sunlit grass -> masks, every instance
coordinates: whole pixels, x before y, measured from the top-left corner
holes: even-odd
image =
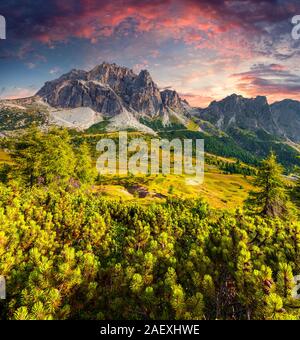
[[[103,178],[102,184],[96,187],[97,191],[108,197],[115,198],[119,198],[126,201],[130,200],[148,204],[154,201],[163,201],[165,197],[171,197],[190,198],[203,197],[214,208],[234,209],[242,206],[245,199],[247,198],[249,191],[253,189],[251,182],[251,178],[246,178],[242,175],[231,175],[218,173],[214,168],[214,171],[205,171],[204,184],[189,185],[185,179],[193,179],[193,177],[180,176],[176,175],[166,175],[148,176]],[[137,194],[129,193],[128,189],[135,186],[143,188],[148,192],[146,198],[139,198]]]

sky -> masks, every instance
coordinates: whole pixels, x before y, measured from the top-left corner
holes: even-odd
[[[219,100],[235,92],[249,98],[259,95],[266,95],[270,103],[287,98],[300,100],[300,40],[294,40],[291,33],[294,27],[291,21],[295,15],[300,15],[300,0],[273,0],[269,1],[253,0],[110,0],[37,0],[31,1],[0,0],[0,14],[6,18],[6,40],[0,40],[0,98],[18,98],[33,95],[47,81],[57,78],[74,68],[88,70],[103,62],[112,62],[131,68],[136,72],[145,69],[149,70],[154,80],[160,88],[173,88],[193,106],[206,107],[212,100]]]

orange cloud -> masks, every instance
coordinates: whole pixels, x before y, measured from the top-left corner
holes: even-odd
[[[300,99],[300,75],[290,72],[285,65],[277,64],[272,64],[268,65],[262,64],[252,65],[251,71],[232,75],[232,78],[237,80],[236,87],[242,94],[253,97],[260,95],[267,96],[270,102],[281,100],[287,98],[298,100]]]

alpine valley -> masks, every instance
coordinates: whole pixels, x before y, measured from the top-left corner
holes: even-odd
[[[300,102],[287,99],[280,102],[269,104],[266,97],[260,96],[248,99],[236,94],[231,95],[220,101],[214,101],[206,108],[191,107],[176,91],[168,89],[160,89],[153,80],[146,69],[137,74],[130,69],[113,64],[103,63],[89,71],[73,70],[57,79],[46,83],[33,97],[13,100],[0,100],[0,136],[10,135],[29,126],[33,123],[43,128],[53,125],[62,126],[89,135],[122,130],[134,131],[166,138],[204,138],[206,152],[220,156],[234,158],[248,164],[255,165],[272,150],[278,155],[278,159],[288,170],[300,164],[298,156],[300,148]]]

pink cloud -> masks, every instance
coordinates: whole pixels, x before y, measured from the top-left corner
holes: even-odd
[[[92,42],[104,36],[111,36],[116,28],[130,18],[136,20],[136,28],[138,32],[162,31],[167,35],[175,39],[181,39],[188,44],[195,44],[197,47],[203,39],[202,34],[205,34],[207,39],[212,39],[217,36],[223,34],[232,30],[241,29],[250,34],[258,30],[254,25],[250,25],[248,21],[231,8],[226,5],[227,2],[219,1],[219,2],[187,0],[183,1],[176,0],[154,1],[148,1],[126,0],[128,1],[115,0],[111,2],[98,0],[82,0],[77,2],[77,6],[74,6],[74,1],[64,2],[59,2],[55,0],[56,11],[45,18],[41,24],[34,27],[25,27],[29,34],[34,38],[43,43],[49,43],[59,41],[64,41],[72,37],[82,38],[91,40]]]
[[[28,88],[10,88],[4,90],[0,97],[2,99],[13,99],[26,98],[34,95],[37,91],[36,89]]]
[[[236,81],[236,88],[243,94],[253,97],[259,95],[263,95],[267,96],[270,102],[281,100],[287,98],[298,100],[300,99],[300,75],[290,72],[285,65],[277,64],[255,64],[249,71],[232,75],[231,78]]]

